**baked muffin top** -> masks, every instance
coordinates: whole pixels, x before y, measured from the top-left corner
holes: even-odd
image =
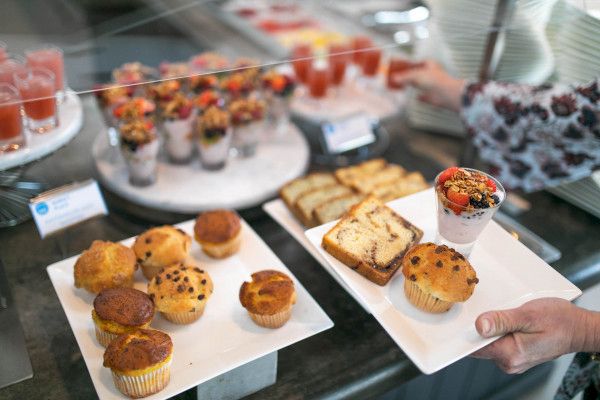
[[[161,270],[148,284],[148,293],[150,297],[159,311],[168,313],[189,312],[194,312],[207,301],[213,291],[213,284],[211,279],[207,272],[202,269],[193,261],[187,259],[186,263],[181,263],[175,264]]]
[[[89,249],[85,250],[77,260],[74,267],[74,274],[75,286],[79,288],[84,288],[93,293],[98,293],[104,289],[108,288],[125,286],[131,287],[133,283],[133,275],[137,267],[135,254],[131,249],[119,243],[95,240],[92,244]]]
[[[166,333],[157,330],[147,329],[140,329],[133,332],[121,334],[110,343],[104,354],[104,366],[120,372],[128,372],[145,369],[165,361],[172,354],[173,346],[171,339]]]
[[[149,296],[144,292],[131,288],[112,288],[101,291],[94,300],[94,310],[99,318],[103,320],[115,322],[121,325],[128,326],[137,326],[145,324],[151,321],[154,315],[154,305]]]
[[[296,302],[296,295],[293,281],[285,274],[281,272],[273,270],[263,270],[252,274],[252,281],[243,283],[240,289],[239,298],[242,305],[251,313],[263,315],[272,315],[282,311]]]
[[[137,262],[146,266],[164,267],[185,260],[189,253],[191,244],[191,237],[182,230],[173,226],[165,225],[166,226],[154,227],[144,232],[136,238],[134,245],[132,247],[137,258]]]
[[[455,250],[444,245],[439,246],[433,243],[424,243],[412,247],[405,255],[402,262],[402,269],[404,277],[416,283],[422,291],[441,300],[449,302],[462,302],[467,300],[472,294],[476,285],[479,281],[474,270],[466,258]]]
[[[197,218],[194,228],[195,235],[199,241],[217,244],[230,240],[236,236],[241,230],[241,224],[239,216],[236,212],[228,210],[214,210],[201,213]]]

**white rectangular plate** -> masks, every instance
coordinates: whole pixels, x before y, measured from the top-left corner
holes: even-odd
[[[370,314],[368,307],[356,293],[355,294],[330,265],[319,253],[304,234],[305,228],[294,216],[288,209],[284,202],[280,199],[276,199],[263,204],[263,209],[314,257],[333,278],[364,308],[366,312]]]
[[[486,311],[517,307],[530,300],[543,297],[558,297],[571,300],[581,295],[581,291],[492,220],[482,233],[471,254],[469,260],[477,273],[479,282],[472,297],[464,303],[455,304],[446,314],[432,314],[421,311],[412,306],[405,297],[403,289],[403,276],[400,270],[385,287],[376,285],[346,266],[321,248],[322,237],[336,222],[329,223],[309,230],[305,234],[311,243],[342,279],[368,306],[376,319],[413,362],[425,373],[430,374],[466,356],[498,338],[484,339],[477,334],[474,324],[477,316]],[[391,208],[424,231],[422,242],[434,241],[437,227],[435,196],[432,188],[419,193],[388,203]]]
[[[170,323],[157,314],[152,323],[152,327],[167,332],[171,337],[174,345],[173,362],[171,368],[171,380],[166,388],[147,399],[166,399],[246,363],[316,334],[332,327],[333,323],[306,290],[253,230],[243,220],[242,225],[242,243],[240,251],[231,257],[221,260],[213,260],[203,254],[198,244],[194,242],[190,253],[210,275],[214,283],[214,292],[208,301],[204,315],[197,321],[188,325],[177,325]],[[126,398],[114,387],[110,370],[102,366],[104,349],[96,341],[91,314],[94,295],[84,290],[74,287],[73,269],[77,255],[49,266],[47,270],[80,348],[99,398],[104,399]],[[297,293],[297,302],[294,306],[291,319],[280,329],[267,329],[255,325],[239,302],[238,295],[242,282],[250,279],[251,273],[265,269],[274,269],[284,272],[294,280]],[[146,291],[147,281],[138,270],[136,274],[135,288]],[[177,225],[193,237],[194,220]],[[134,237],[121,242],[126,245],[132,245]]]

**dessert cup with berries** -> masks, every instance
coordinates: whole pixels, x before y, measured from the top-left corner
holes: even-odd
[[[173,95],[171,100],[162,104],[162,110],[163,124],[165,136],[165,147],[170,161],[175,164],[185,164],[189,162],[193,155],[194,148],[192,126],[196,115],[192,101],[184,94],[180,92]]]
[[[268,107],[267,118],[270,124],[275,128],[275,132],[279,133],[285,130],[289,122],[290,104],[296,86],[296,82],[292,76],[280,73],[272,69],[264,75],[262,79],[265,97]]]
[[[445,244],[456,249],[465,255],[469,255],[477,238],[487,225],[506,197],[505,190],[497,180],[484,172],[469,168],[451,167],[440,173],[435,179],[435,188],[437,200],[438,234],[437,243]]]
[[[232,102],[229,107],[232,123],[234,127],[233,138],[234,145],[238,152],[242,157],[249,157],[254,155],[262,133],[264,129],[265,106],[263,102],[255,99],[250,98],[248,99],[239,99]]]
[[[215,106],[210,106],[197,120],[198,137],[196,141],[201,163],[204,168],[210,170],[218,170],[225,167],[228,156],[232,138],[232,129],[230,123],[230,117],[228,112]]]
[[[154,124],[151,120],[145,119],[139,119],[125,123],[120,126],[120,147],[128,169],[130,183],[135,186],[147,186],[152,184],[156,181],[157,167],[157,158],[159,150],[159,141]]]

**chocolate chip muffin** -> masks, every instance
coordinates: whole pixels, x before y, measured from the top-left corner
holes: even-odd
[[[405,278],[404,291],[409,301],[416,307],[424,311],[435,313],[440,313],[448,311],[454,303],[467,301],[473,293],[475,286],[479,281],[474,270],[467,259],[463,255],[444,245],[439,246],[433,243],[424,243],[412,247],[405,255],[402,262],[402,270]]]
[[[165,333],[157,330],[145,329],[141,329],[122,334],[110,343],[104,354],[104,366],[111,369],[115,386],[125,395],[134,398],[145,397],[158,392],[166,387],[170,379],[170,367],[172,359],[173,345],[170,337]]]
[[[142,269],[143,274],[147,279],[151,279],[157,274],[160,269],[176,263],[183,262],[188,256],[191,245],[191,237],[182,230],[172,226],[166,225],[149,229],[137,237],[132,248]]]
[[[252,274],[252,281],[243,283],[240,289],[239,298],[242,305],[248,312],[253,321],[258,325],[269,328],[278,328],[282,326],[291,318],[292,306],[296,301],[296,294],[293,281],[285,274],[281,272],[273,270],[264,270]]]
[[[145,293],[132,288],[111,288],[101,291],[94,300],[94,308],[92,311],[92,318],[95,324],[96,338],[102,346],[107,347],[111,341],[121,334],[149,327],[154,315],[154,305],[149,296]]]
[[[235,211],[227,210],[213,210],[201,214],[197,217],[194,229],[195,237],[196,241],[202,246],[202,250],[209,256],[218,259],[227,257],[238,251],[241,243],[241,223],[240,218]]]
[[[122,244],[104,241],[95,240],[89,249],[85,250],[77,260],[74,267],[74,283],[77,288],[83,288],[91,292],[96,294],[104,289],[118,287],[133,287],[134,274],[137,267],[135,254],[132,250]]]
[[[178,263],[161,270],[148,284],[148,292],[158,311],[168,320],[177,324],[189,324],[200,318],[204,311],[207,301],[213,291],[213,283],[207,272],[202,269],[196,264],[189,260],[185,263]]]

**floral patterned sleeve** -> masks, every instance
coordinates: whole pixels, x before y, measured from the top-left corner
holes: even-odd
[[[483,160],[490,164],[491,172],[507,187],[533,191],[584,177],[600,167],[600,78],[590,83],[579,86],[555,85],[534,86],[495,82],[467,84],[463,97],[462,118]]]

